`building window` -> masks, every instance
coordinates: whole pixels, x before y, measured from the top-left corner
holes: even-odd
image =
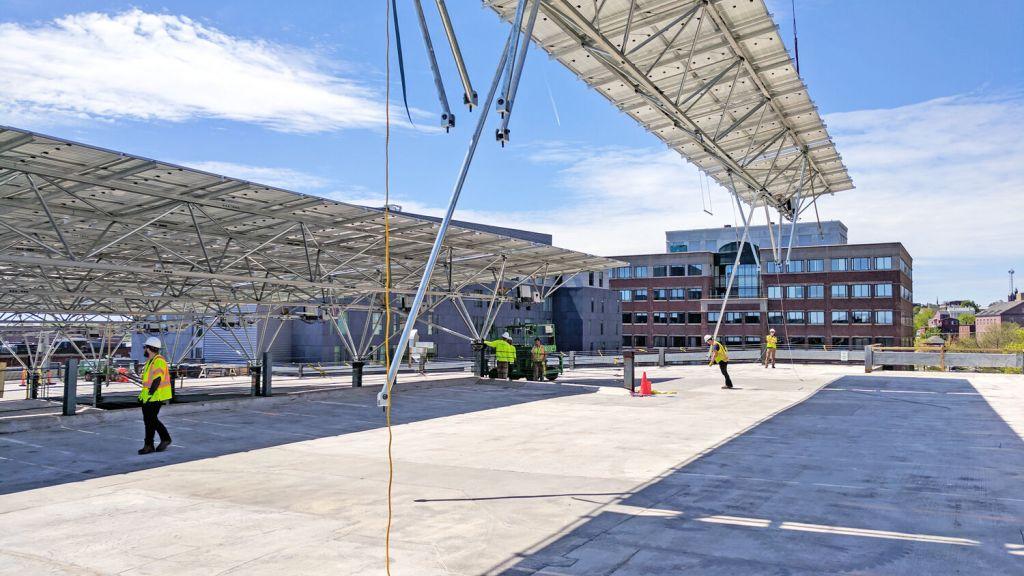
[[[813,325],[824,325],[824,311],[807,311],[807,323]]]
[[[687,288],[687,299],[692,300],[700,300],[702,297],[702,288]]]
[[[678,277],[685,276],[686,269],[685,265],[669,265],[669,276]]]
[[[646,301],[648,298],[648,289],[636,289],[633,296],[634,301]]]
[[[672,288],[669,293],[669,300],[685,300],[685,289],[681,288]]]
[[[781,286],[767,286],[767,298],[772,299],[778,299],[782,298]]]
[[[627,266],[628,267],[621,267],[613,269],[613,277],[619,279],[627,279],[631,277],[631,268]]]
[[[760,324],[761,317],[760,312],[751,312],[749,311],[744,313],[744,322],[748,324]]]
[[[687,313],[687,323],[690,324],[700,325],[702,320],[701,315],[698,311],[697,313]]]
[[[647,266],[635,266],[633,269],[633,274],[634,278],[644,278],[648,277],[648,270]]]
[[[807,261],[807,272],[824,272],[824,263],[822,259],[812,259]]]
[[[725,336],[724,341],[727,346],[738,346],[742,344],[742,336]]]
[[[847,263],[847,259],[843,258],[832,258],[831,261],[831,271],[835,272],[848,271]]]
[[[681,336],[672,336],[671,339],[672,347],[682,348],[685,347],[685,337]]]
[[[901,291],[901,296],[904,300],[911,301],[913,300],[911,291],[905,287],[902,286],[900,287]]]
[[[767,273],[777,274],[781,272],[781,268],[778,262],[774,261],[767,261],[765,268]]]
[[[632,338],[634,338],[634,347],[643,347],[647,345],[647,340],[646,335],[636,335]]]
[[[621,314],[622,318],[622,322],[625,324],[631,324],[633,320],[632,313],[626,312],[625,312]]]
[[[793,273],[797,273],[804,272],[804,260],[792,260],[787,264],[788,272]]]
[[[804,299],[804,286],[795,285],[791,286],[786,286],[786,299]]]
[[[634,314],[634,324],[648,324],[648,312],[638,312]]]
[[[831,287],[831,298],[848,298],[848,286],[844,284],[832,284]]]
[[[669,315],[669,322],[672,324],[683,324],[685,321],[685,313],[677,312],[671,312]]]
[[[595,303],[593,299],[591,299],[590,303],[591,313],[594,313],[595,311]]]
[[[816,336],[808,336],[807,339],[807,343],[809,347],[824,346],[825,342],[824,337]]]
[[[856,258],[852,258],[851,267],[853,271],[863,271],[870,270],[871,259],[866,257],[860,257]]]
[[[803,311],[787,311],[786,316],[786,320],[787,324],[801,324],[805,323],[805,317]]]
[[[594,286],[595,277],[595,273],[593,272],[589,272],[588,275],[588,285],[590,286]]]
[[[849,313],[846,311],[841,311],[833,310],[831,313],[831,324],[849,324]]]
[[[880,298],[891,298],[893,294],[892,289],[892,284],[886,283],[888,284],[879,284],[875,285],[875,297]]]
[[[871,323],[871,312],[866,310],[856,310],[851,313],[852,323],[855,324],[867,324]]]
[[[876,271],[877,270],[888,270],[892,269],[892,257],[876,257],[874,261]]]
[[[900,268],[908,277],[912,277],[912,269],[908,263],[901,258],[900,259]]]
[[[767,314],[768,324],[782,324],[783,318],[781,311],[769,311]]]
[[[815,299],[820,299],[824,297],[824,285],[809,285],[807,288],[807,294],[808,298]]]
[[[628,302],[632,301],[632,290],[620,290],[620,298],[622,302]]]
[[[710,311],[708,312],[707,313],[707,319],[708,323],[710,323],[717,322],[719,318],[719,312],[714,312]]]
[[[890,310],[876,310],[875,313],[875,324],[892,324],[893,318],[893,312]]]
[[[846,337],[832,337],[832,346],[842,348],[846,348],[850,346],[850,338]]]
[[[658,266],[653,266],[653,277],[666,277],[667,273],[667,266],[663,265]]]
[[[622,338],[622,346],[625,347],[631,347],[632,343],[632,335],[623,335]]]
[[[726,312],[724,323],[729,324],[741,324],[743,321],[743,312]]]
[[[703,273],[703,264],[689,264],[687,267],[687,275],[692,276],[701,276]]]
[[[667,289],[652,289],[652,299],[656,301],[662,301],[667,300],[668,294]]]
[[[653,347],[660,348],[667,347],[667,336],[653,336]]]
[[[683,253],[688,251],[688,247],[686,243],[672,243],[669,247],[669,252],[674,253]]]
[[[761,342],[761,338],[758,336],[745,336],[745,344],[750,345],[758,346]]]
[[[852,298],[871,298],[871,285],[867,284],[855,284],[851,286],[852,294]]]
[[[653,312],[653,324],[668,324],[668,317],[667,313],[663,312]]]

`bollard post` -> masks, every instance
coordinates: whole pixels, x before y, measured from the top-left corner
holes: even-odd
[[[634,356],[634,352],[630,351],[624,351],[623,354],[624,380],[624,387],[632,393],[635,392]]]
[[[260,396],[260,366],[253,364],[249,365],[249,372],[251,383],[251,388],[250,392],[251,396]]]
[[[39,381],[40,381],[41,371],[36,370],[31,374],[30,381],[30,399],[37,399],[38,395]]]
[[[169,403],[173,404],[177,402],[177,394],[176,390],[177,380],[177,367],[169,367],[170,384],[171,396]]]
[[[99,404],[102,400],[102,387],[101,374],[98,370],[93,372],[93,407],[98,409]]]
[[[363,377],[363,369],[366,362],[359,360],[352,362],[352,387],[355,388],[362,387]]]
[[[571,370],[576,368],[576,352],[574,351],[570,351],[569,354],[569,367]]]
[[[873,349],[872,345],[865,345],[864,351],[865,373],[871,373],[873,368]]]
[[[658,347],[658,367],[666,367],[666,349],[663,347]]]
[[[485,349],[481,348],[475,352],[474,372],[474,376],[482,378],[482,377],[486,376],[486,358]]]
[[[304,375],[304,366],[305,365],[300,362],[298,366],[298,379],[302,379]]]
[[[77,381],[78,361],[75,359],[68,359],[65,364],[64,385],[62,403],[62,414],[66,416],[75,415],[77,408]]]
[[[272,361],[272,352],[264,352],[262,358],[262,377],[261,396],[268,397],[272,395],[272,370],[273,366]]]

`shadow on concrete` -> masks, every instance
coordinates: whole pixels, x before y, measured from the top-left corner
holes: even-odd
[[[838,379],[807,400],[750,429],[692,462],[687,462],[628,495],[603,505],[575,524],[487,572],[502,574],[550,574],[622,575],[687,573],[704,574],[997,574],[1024,573],[1024,443],[965,379],[850,376]]]
[[[386,426],[383,411],[375,405],[375,396],[380,387],[366,387],[305,399],[272,398],[273,403],[260,401],[234,401],[199,412],[163,409],[161,416],[175,443],[165,452],[140,456],[135,451],[143,445],[144,429],[139,411],[137,419],[125,418],[99,423],[68,418],[63,428],[34,430],[0,435],[0,495],[95,478],[320,438],[348,434]],[[468,379],[457,381],[438,381],[422,387],[396,387],[391,421],[395,425],[475,412],[560,397],[594,393],[595,387],[476,383]]]

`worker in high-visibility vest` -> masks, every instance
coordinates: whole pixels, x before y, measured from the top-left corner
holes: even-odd
[[[547,352],[540,339],[536,338],[533,346],[531,349],[531,356],[533,371],[533,381],[543,381],[546,370],[546,366]]]
[[[169,367],[164,357],[160,354],[161,342],[157,337],[149,337],[144,343],[144,353],[147,359],[142,371],[141,380],[143,387],[138,396],[141,405],[145,427],[145,440],[144,447],[138,451],[139,455],[163,451],[171,444],[171,437],[165,426],[161,423],[158,417],[161,406],[171,399],[171,383]],[[160,437],[160,444],[154,447],[154,436],[158,433]]]
[[[769,333],[766,338],[766,344],[764,362],[764,367],[767,368],[770,362],[772,368],[775,369],[778,340],[775,334],[776,332],[774,328],[769,330]]]
[[[485,345],[495,350],[498,377],[504,379],[510,379],[509,369],[511,364],[515,362],[516,358],[516,350],[512,343],[512,338],[507,331],[502,334],[501,339],[490,341],[484,341]]]
[[[721,372],[725,379],[725,385],[721,387],[724,389],[732,389],[733,385],[727,370],[728,360],[728,351],[725,345],[713,339],[711,335],[705,335],[704,340],[709,347],[708,358],[709,356],[709,365],[718,364]]]

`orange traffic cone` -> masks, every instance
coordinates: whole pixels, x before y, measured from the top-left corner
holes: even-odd
[[[652,388],[651,383],[647,376],[646,372],[643,372],[641,381],[640,394],[642,396],[648,396],[652,395]]]

